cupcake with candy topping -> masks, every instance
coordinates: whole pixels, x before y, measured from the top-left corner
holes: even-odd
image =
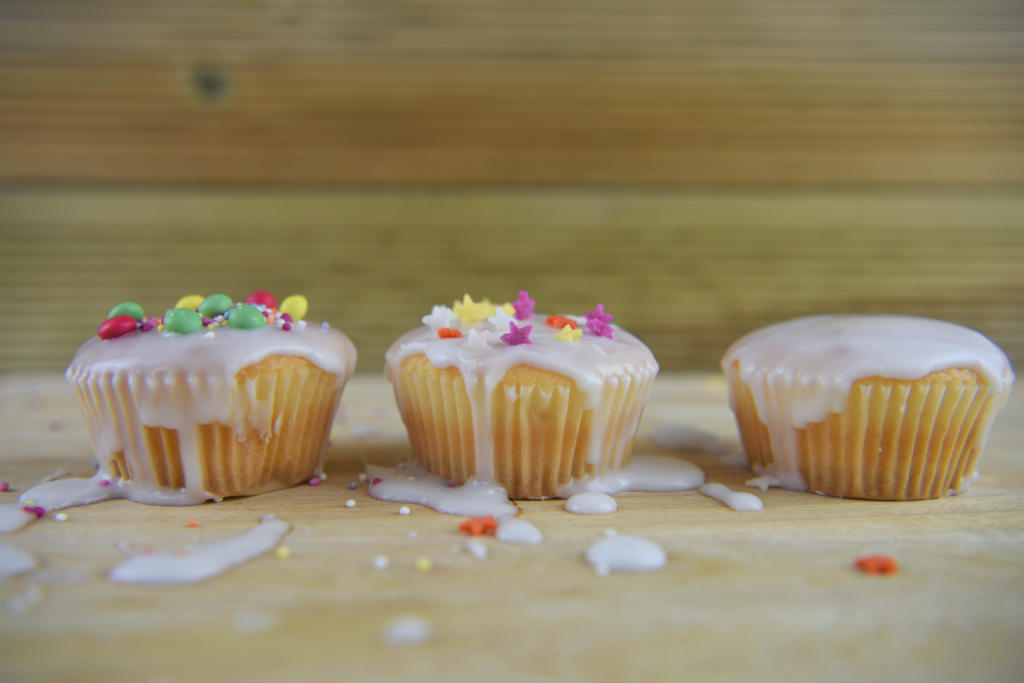
[[[451,307],[436,305],[420,326],[398,339],[386,353],[386,367],[411,444],[414,460],[425,469],[458,485],[474,479],[501,484],[512,498],[551,498],[573,482],[623,469],[628,463],[636,431],[658,367],[652,352],[640,340],[616,325],[601,304],[583,315],[543,315],[534,313],[534,302],[524,290],[516,301],[498,306],[487,300],[475,301],[467,294]]]
[[[251,495],[294,485],[320,474],[331,425],[343,388],[354,368],[357,353],[348,338],[325,323],[311,326],[304,320],[308,303],[302,295],[289,296],[280,303],[268,292],[256,291],[240,303],[223,294],[185,296],[159,317],[146,317],[141,306],[131,301],[114,306],[94,336],[77,350],[65,374],[76,387],[100,471],[127,499],[156,504],[191,504],[232,496]]]

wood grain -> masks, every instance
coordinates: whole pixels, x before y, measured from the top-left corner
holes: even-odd
[[[1018,2],[796,0],[720,2],[710,0],[617,2],[469,1],[380,3],[360,1],[202,2],[19,2],[7,0],[0,10],[0,180],[294,184],[345,183],[782,186],[1017,186],[1024,182],[1024,11]]]
[[[358,348],[361,371],[379,372],[386,347],[438,303],[450,303],[465,293],[505,301],[525,287],[547,312],[581,312],[603,301],[619,322],[648,342],[665,370],[713,369],[730,342],[756,327],[797,315],[825,312],[899,312],[944,318],[982,330],[1021,362],[1024,349],[1024,200],[1014,192],[745,192],[502,190],[218,190],[94,190],[16,188],[0,193],[0,290],[4,291],[5,321],[0,327],[0,373],[60,369],[118,301],[135,300],[157,316],[187,293],[225,292],[237,299],[256,288],[309,297],[311,320],[326,320],[347,332]]]
[[[153,507],[118,501],[68,510],[66,523],[47,518],[1,540],[37,555],[44,568],[1,585],[0,651],[6,680],[280,680],[284,678],[366,680],[676,680],[682,673],[694,680],[1019,680],[1024,664],[1019,645],[1024,629],[1021,575],[1024,562],[1024,463],[1019,456],[1024,414],[1021,386],[997,422],[974,489],[965,496],[917,503],[886,503],[845,500],[773,489],[762,495],[767,508],[761,513],[736,513],[696,493],[622,495],[615,515],[588,517],[565,514],[559,501],[522,502],[523,514],[542,530],[547,540],[537,547],[511,546],[484,539],[491,556],[483,562],[449,549],[465,541],[453,518],[414,506],[410,517],[348,486],[363,460],[392,461],[409,453],[389,389],[381,378],[357,376],[346,390],[325,484],[184,509]],[[89,450],[72,394],[61,377],[0,378],[0,478],[21,489],[57,469],[88,473]],[[266,556],[203,584],[173,590],[116,586],[103,577],[122,558],[114,543],[169,549],[240,533],[271,512],[290,522],[288,561]],[[648,437],[659,424],[690,424],[737,444],[720,376],[659,377],[636,452],[663,453]],[[608,528],[657,540],[668,552],[669,566],[653,575],[594,577],[581,555]],[[386,648],[378,635],[390,618],[415,613],[432,623],[436,637],[423,647]],[[854,557],[879,551],[897,557],[902,571],[893,577],[865,577],[850,566]],[[706,455],[689,455],[712,479],[739,490],[749,474]],[[9,606],[33,585],[41,587],[43,600],[18,615]],[[418,574],[411,565],[423,555],[435,561],[430,573]],[[388,555],[389,570],[372,570],[373,556]],[[1,493],[0,504],[13,501],[15,493]]]

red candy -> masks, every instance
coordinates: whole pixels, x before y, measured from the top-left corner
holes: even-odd
[[[101,339],[113,339],[124,335],[137,329],[137,321],[130,315],[119,315],[108,319],[101,324],[96,332]]]
[[[245,302],[251,305],[261,305],[271,309],[276,309],[278,305],[276,298],[269,292],[264,290],[256,290],[248,295]]]

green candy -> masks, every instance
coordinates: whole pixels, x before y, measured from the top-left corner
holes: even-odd
[[[165,312],[163,322],[165,330],[171,332],[179,334],[186,334],[203,328],[202,316],[194,310],[187,308],[175,308]]]
[[[203,317],[212,318],[230,309],[233,303],[230,297],[224,294],[212,294],[204,299],[198,306],[198,311]]]
[[[230,310],[228,317],[229,325],[234,328],[241,329],[254,329],[263,326],[266,322],[263,313],[252,305],[242,304]]]
[[[138,303],[132,302],[123,302],[112,308],[108,314],[108,319],[121,315],[128,315],[141,322],[144,318],[143,308]]]

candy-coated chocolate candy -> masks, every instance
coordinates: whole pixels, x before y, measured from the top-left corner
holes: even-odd
[[[100,325],[97,331],[98,336],[102,339],[114,339],[135,330],[137,326],[137,322],[135,318],[127,314],[122,314],[109,318]]]
[[[212,318],[226,311],[231,307],[233,303],[230,297],[224,294],[212,294],[204,299],[198,306],[198,311],[203,317]]]
[[[165,313],[163,320],[164,330],[179,334],[184,334],[198,330],[202,328],[202,316],[196,311],[190,308],[186,308],[182,307],[169,310]]]
[[[277,300],[270,292],[263,290],[256,290],[249,294],[246,299],[246,304],[259,305],[274,309],[277,309]]]
[[[204,300],[204,295],[192,294],[184,296],[178,301],[174,307],[175,309],[184,308],[195,310],[197,310],[199,306]]]
[[[262,312],[258,309],[251,305],[243,304],[231,309],[228,315],[228,322],[231,327],[239,329],[253,329],[258,328],[264,325],[266,320]]]
[[[111,318],[122,315],[128,315],[137,321],[142,321],[144,317],[143,308],[138,303],[132,302],[123,302],[112,308],[108,314],[108,318]]]
[[[291,317],[292,321],[302,320],[305,316],[308,308],[308,300],[302,295],[292,295],[287,297],[282,301],[279,309],[282,313],[287,314]]]

